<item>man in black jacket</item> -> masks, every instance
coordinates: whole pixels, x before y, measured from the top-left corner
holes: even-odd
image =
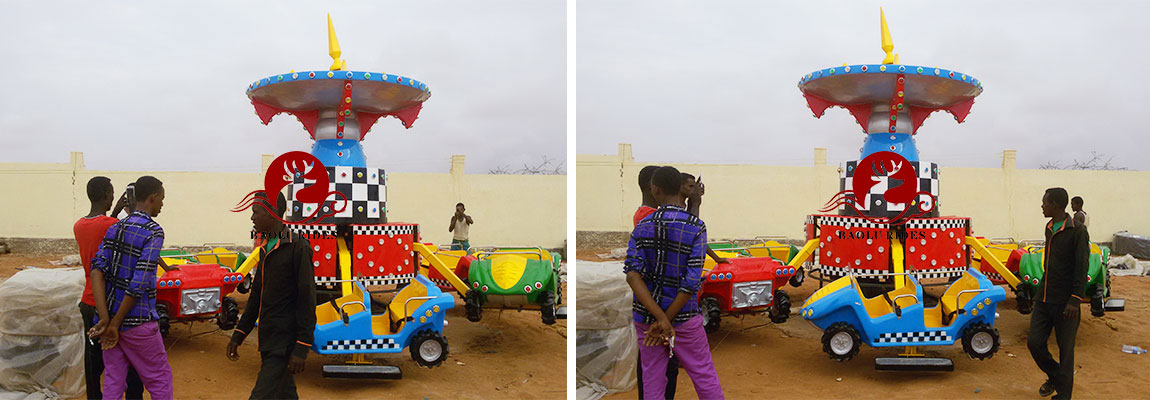
[[[1050,219],[1045,228],[1044,275],[1038,287],[1028,335],[1028,347],[1038,367],[1047,374],[1048,379],[1039,389],[1039,395],[1045,397],[1057,391],[1056,399],[1071,399],[1074,371],[1074,346],[1080,318],[1080,304],[1085,300],[1084,293],[1090,252],[1089,235],[1085,226],[1073,220],[1065,210],[1068,203],[1068,192],[1062,188],[1051,188],[1046,191],[1042,201],[1043,214]],[[1059,361],[1054,360],[1046,344],[1053,328],[1055,332],[1059,351]]]
[[[314,275],[312,263],[312,249],[306,239],[288,230],[284,224],[267,210],[271,208],[282,217],[286,208],[286,201],[280,193],[274,207],[263,207],[270,204],[266,196],[257,198],[258,203],[252,206],[252,221],[258,236],[255,244],[260,258],[246,307],[227,347],[226,356],[233,361],[238,359],[238,347],[259,320],[258,349],[261,355],[261,366],[251,399],[298,399],[293,374],[303,371],[306,357],[313,343],[313,332],[316,324]]]

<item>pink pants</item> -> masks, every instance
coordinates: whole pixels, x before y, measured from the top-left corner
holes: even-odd
[[[701,316],[698,315],[685,322],[673,327],[675,332],[674,352],[683,368],[691,379],[698,397],[704,400],[725,399],[715,370]],[[638,338],[641,367],[644,371],[643,378],[644,398],[649,399],[664,400],[667,381],[665,371],[670,357],[669,348],[663,345],[651,346],[643,346],[643,340],[650,325],[635,322]]]
[[[173,379],[162,337],[159,332],[155,321],[120,331],[117,345],[111,349],[103,351],[104,368],[103,399],[122,399],[126,387],[126,379],[129,366],[134,367],[152,399],[173,399]]]

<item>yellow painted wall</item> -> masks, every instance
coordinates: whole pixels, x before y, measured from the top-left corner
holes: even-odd
[[[72,224],[88,212],[90,205],[86,193],[86,182],[94,176],[108,176],[120,195],[127,184],[142,175],[152,175],[163,181],[166,191],[165,205],[156,220],[164,227],[169,246],[194,245],[210,242],[250,243],[250,212],[233,213],[229,210],[250,191],[263,188],[262,175],[253,173],[113,171],[88,170],[84,168],[82,153],[73,153],[71,163],[0,163],[0,237],[41,238],[72,238]],[[566,175],[464,175],[462,156],[455,156],[451,173],[389,173],[387,200],[389,222],[420,223],[423,241],[449,245],[451,237],[444,219],[450,220],[456,202],[464,202],[475,221],[470,231],[471,245],[537,245],[547,247],[563,247],[566,236]],[[265,167],[272,158],[264,156]]]
[[[711,238],[749,238],[759,235],[779,235],[801,239],[804,217],[817,211],[838,189],[838,166],[825,164],[825,150],[815,148],[814,165],[806,167],[757,165],[683,164],[665,160],[637,163],[632,158],[630,145],[621,144],[617,155],[578,155],[576,159],[577,177],[577,231],[630,231],[632,214],[641,202],[637,181],[637,173],[645,165],[670,165],[702,178],[707,187],[701,211]],[[1090,215],[1092,240],[1111,242],[1113,233],[1123,230],[1150,235],[1150,213],[1141,212],[1140,200],[1150,198],[1150,171],[1102,171],[1024,170],[1014,168],[1015,151],[1006,150],[1002,168],[965,168],[940,166],[940,186],[939,206],[943,215],[971,217],[975,235],[988,237],[1041,238],[1045,221],[1040,209],[1041,198],[1046,188],[1059,186],[1067,189],[1071,196],[1083,196],[1086,210]]]

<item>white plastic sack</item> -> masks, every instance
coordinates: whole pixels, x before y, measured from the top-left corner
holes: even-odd
[[[632,293],[626,281],[621,262],[593,262],[577,261],[577,303],[576,360],[577,390],[590,398],[597,398],[610,393],[624,392],[633,389],[636,383],[636,367],[638,355],[637,338],[632,320]]]
[[[83,344],[83,328],[78,306],[85,282],[83,270],[78,268],[56,269],[31,268],[20,272],[0,284],[0,386],[3,390],[29,393],[51,391],[63,397],[78,397],[84,394]]]
[[[1128,254],[1120,256],[1112,256],[1108,262],[1109,272],[1111,276],[1143,276],[1150,273],[1150,261],[1140,261]]]

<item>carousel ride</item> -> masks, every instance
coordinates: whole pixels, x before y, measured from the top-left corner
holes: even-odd
[[[310,156],[287,153],[274,160],[267,173],[274,182],[284,170],[282,187],[286,187],[287,209],[285,213],[288,229],[307,238],[312,248],[312,265],[320,300],[313,350],[321,354],[351,355],[350,362],[323,366],[324,377],[399,379],[402,375],[398,367],[374,365],[367,355],[382,353],[398,353],[407,348],[419,366],[435,367],[448,356],[448,345],[443,333],[446,310],[454,306],[454,298],[419,273],[423,261],[463,296],[469,289],[435,253],[432,245],[421,243],[419,224],[387,221],[386,170],[368,165],[361,143],[375,123],[386,117],[397,117],[405,128],[411,127],[431,93],[426,83],[398,74],[348,70],[329,15],[328,20],[329,53],[334,62],[327,70],[290,72],[262,78],[250,84],[246,92],[261,122],[267,125],[276,114],[293,114],[314,141]],[[395,286],[390,302],[380,302],[371,296],[368,287]],[[246,272],[260,261],[258,251],[248,258],[240,272]],[[316,159],[324,169],[314,168]],[[328,191],[312,189],[327,186]],[[302,171],[294,168],[305,164]]]
[[[880,10],[883,60],[880,64],[855,64],[821,69],[802,76],[797,85],[815,117],[821,117],[828,107],[847,108],[865,134],[858,161],[849,161],[840,167],[840,192],[818,213],[806,217],[804,250],[788,264],[799,265],[821,283],[831,282],[806,300],[800,314],[824,330],[823,349],[834,360],[845,361],[857,353],[862,342],[874,347],[907,346],[899,358],[876,358],[877,369],[900,370],[953,370],[951,359],[925,357],[916,346],[951,345],[961,338],[965,349],[973,358],[987,359],[999,348],[999,335],[993,327],[997,303],[1006,297],[1002,288],[994,285],[969,260],[977,254],[1014,290],[1020,280],[974,236],[968,216],[940,216],[938,164],[920,158],[914,137],[925,120],[936,111],[948,112],[961,124],[983,88],[979,80],[968,74],[943,68],[899,63],[885,19]],[[949,287],[936,306],[925,307],[921,280],[939,278]],[[862,290],[869,286],[883,290],[877,297]]]

